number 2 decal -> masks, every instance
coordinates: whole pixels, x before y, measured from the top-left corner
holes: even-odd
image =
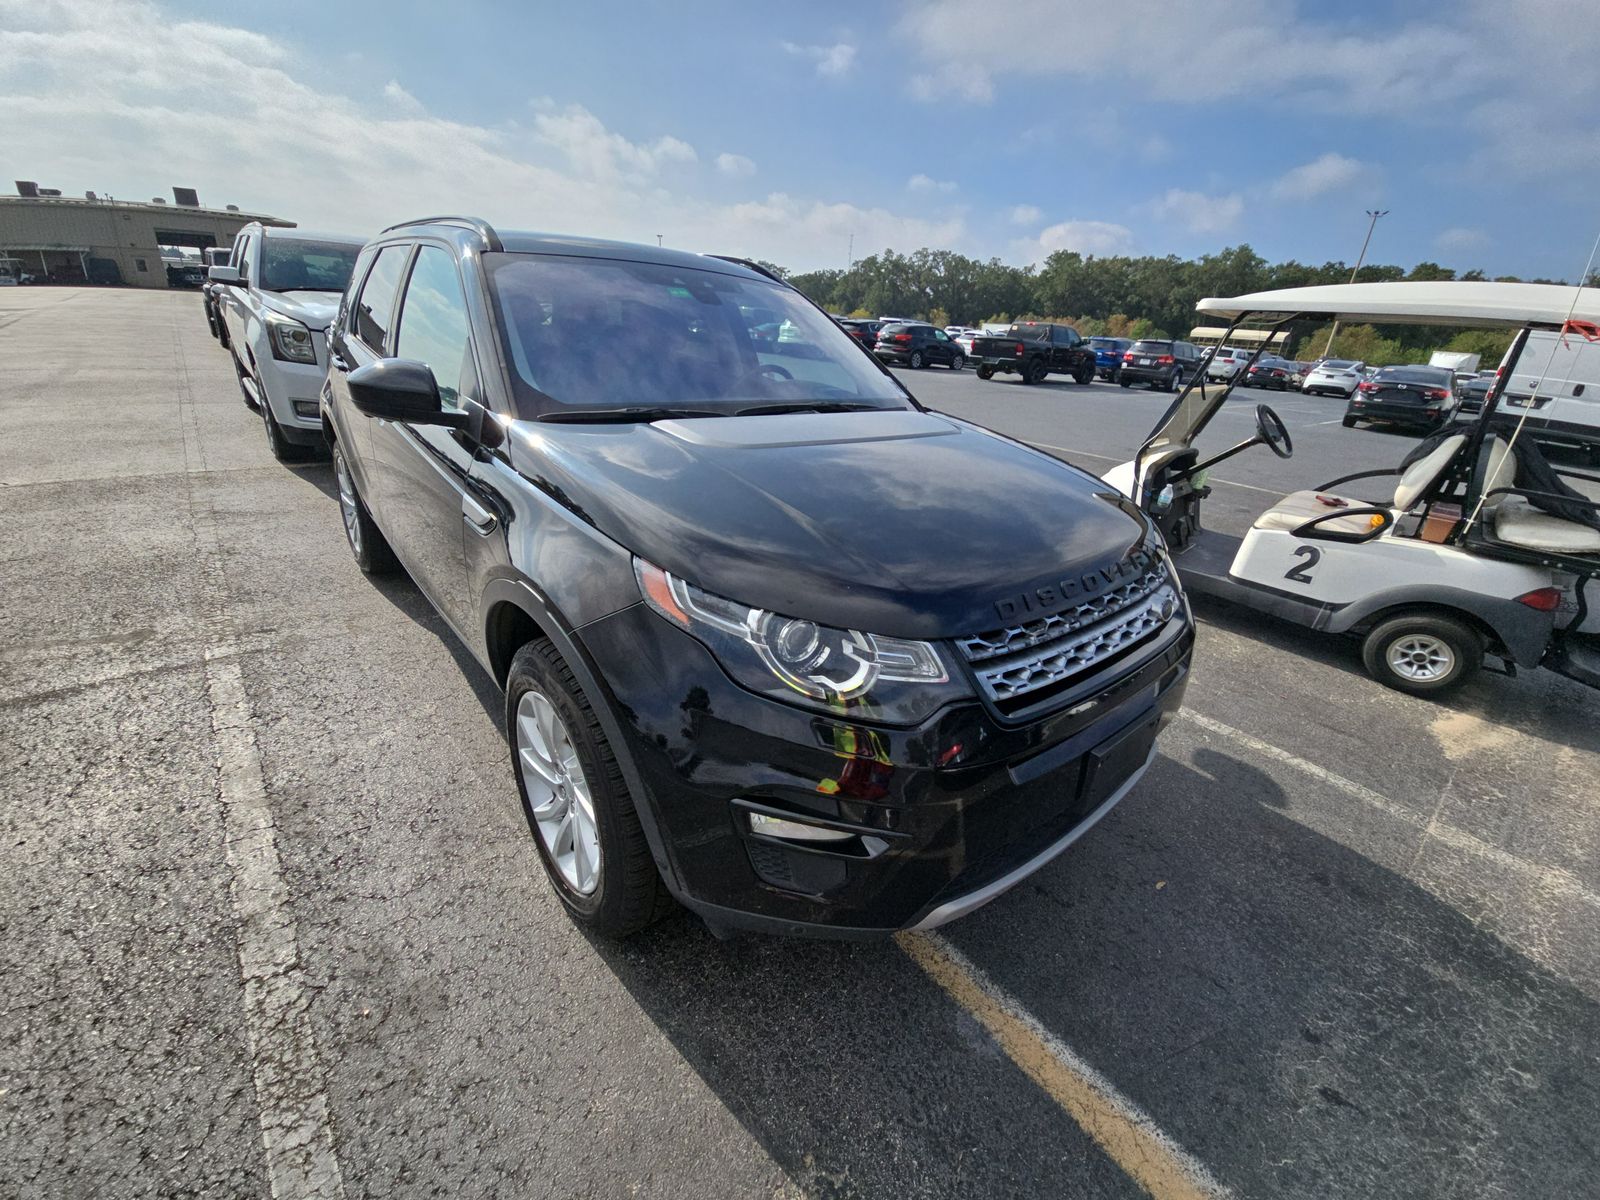
[[[1310,546],[1299,546],[1292,552],[1295,558],[1304,558],[1304,562],[1292,567],[1285,573],[1284,578],[1298,583],[1309,584],[1313,582],[1310,569],[1316,566],[1322,556],[1322,551],[1318,548]]]

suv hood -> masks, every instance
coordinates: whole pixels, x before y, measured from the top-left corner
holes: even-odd
[[[299,321],[314,331],[325,331],[335,318],[341,298],[339,293],[305,290],[292,290],[283,292],[259,292],[264,306],[270,310]]]
[[[892,636],[938,639],[983,632],[1069,606],[1118,582],[1117,569],[1145,543],[1149,522],[1105,482],[1027,447],[952,418],[914,410],[670,420],[619,426],[524,422],[512,425],[509,449],[517,470],[625,548],[707,590],[775,612]]]

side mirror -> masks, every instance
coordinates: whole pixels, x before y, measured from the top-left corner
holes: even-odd
[[[350,372],[346,380],[352,402],[365,416],[404,423],[464,428],[468,420],[467,413],[443,409],[437,382],[430,367],[419,361],[390,358],[379,360]]]
[[[239,271],[236,267],[215,265],[208,268],[207,277],[210,282],[234,286],[239,286],[243,284]]]

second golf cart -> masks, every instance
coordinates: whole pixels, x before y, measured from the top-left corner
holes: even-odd
[[[1259,444],[1287,459],[1293,453],[1290,432],[1267,405],[1258,406],[1256,436],[1203,459],[1194,442],[1226,402],[1234,386],[1205,388],[1201,371],[1165,413],[1134,458],[1105,477],[1153,517],[1165,535],[1185,586],[1318,630],[1360,636],[1367,670],[1380,682],[1406,692],[1437,695],[1461,683],[1491,656],[1507,674],[1540,665],[1600,688],[1600,590],[1587,587],[1600,571],[1600,475],[1549,462],[1537,445],[1533,407],[1503,408],[1500,400],[1513,370],[1524,377],[1543,366],[1519,361],[1531,330],[1550,330],[1571,337],[1600,337],[1600,289],[1545,285],[1456,282],[1323,285],[1202,300],[1198,311],[1230,321],[1229,334],[1247,322],[1270,324],[1274,333],[1300,320],[1519,329],[1477,419],[1436,434],[1400,466],[1360,472],[1290,493],[1259,514],[1242,538],[1207,530],[1200,519],[1210,468]]]

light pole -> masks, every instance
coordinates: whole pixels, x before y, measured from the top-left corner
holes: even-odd
[[[659,248],[662,244],[663,238],[662,234],[659,233],[656,235],[658,243]]]
[[[1370,219],[1367,233],[1356,264],[1352,271],[1349,283],[1356,283],[1356,278],[1370,243],[1377,219],[1388,214],[1389,210],[1365,210]],[[1324,350],[1324,359],[1329,356],[1339,328],[1339,323],[1336,319],[1331,329],[1327,344]]]

